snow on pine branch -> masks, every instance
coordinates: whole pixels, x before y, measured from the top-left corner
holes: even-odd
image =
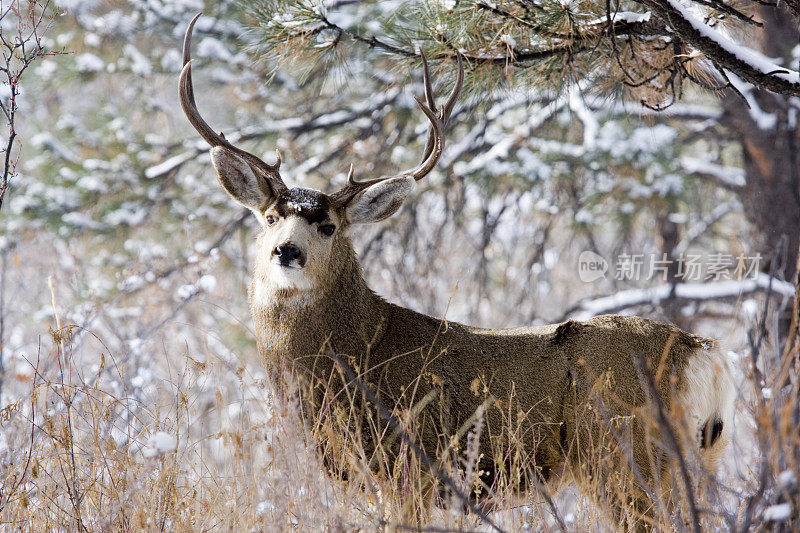
[[[680,161],[681,166],[685,172],[709,178],[727,189],[735,190],[745,186],[745,173],[743,169],[729,166],[725,166],[691,157],[682,157]]]
[[[611,13],[607,16],[600,17],[588,22],[587,25],[607,24],[610,17],[611,22],[639,23],[644,22],[649,22],[651,18],[651,12],[647,11],[643,13],[627,11],[619,11]]]
[[[734,73],[746,81],[764,89],[781,94],[800,96],[800,75],[797,71],[780,66],[760,52],[736,42],[723,32],[704,23],[691,11],[691,7],[680,0],[639,0],[668,24],[669,29],[721,67]]]
[[[735,298],[745,294],[768,290],[786,297],[794,297],[795,289],[791,283],[773,278],[763,273],[759,273],[755,279],[739,280],[733,280],[709,283],[681,283],[674,285],[674,298],[700,301],[729,298]],[[673,288],[673,284],[665,284],[648,288],[624,290],[608,296],[581,301],[570,314],[570,318],[584,320],[600,314],[616,312],[635,306],[647,304],[657,305],[671,296]]]
[[[665,0],[676,10],[700,33],[705,37],[712,40],[728,52],[751,66],[762,73],[784,79],[793,84],[800,84],[800,73],[778,65],[758,51],[739,44],[726,35],[716,29],[709,26],[694,17],[684,5],[677,0]]]

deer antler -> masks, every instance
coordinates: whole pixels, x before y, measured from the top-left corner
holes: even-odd
[[[346,204],[357,194],[368,187],[385,180],[400,176],[411,176],[418,181],[424,177],[434,168],[441,156],[445,144],[444,131],[461,90],[463,83],[463,59],[460,53],[457,54],[458,67],[457,80],[449,97],[440,110],[436,109],[427,61],[425,55],[421,53],[426,103],[415,96],[418,105],[430,122],[426,146],[422,160],[417,166],[412,169],[402,172],[397,175],[356,182],[353,178],[352,165],[348,175],[348,182],[346,186],[330,196],[331,202],[336,207],[340,207]]]
[[[191,21],[186,32],[183,48],[183,68],[180,75],[179,86],[180,101],[187,118],[204,140],[213,147],[221,146],[232,151],[246,161],[256,174],[265,180],[275,194],[288,189],[279,175],[279,168],[281,163],[280,154],[277,154],[277,161],[273,166],[254,155],[234,146],[227,141],[222,134],[217,134],[205,121],[201,116],[195,103],[191,73],[191,64],[192,60],[190,56],[191,41],[194,25],[202,13],[198,13]]]

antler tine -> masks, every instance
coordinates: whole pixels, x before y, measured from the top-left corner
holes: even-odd
[[[353,165],[351,164],[348,172],[347,183],[343,188],[330,195],[330,199],[332,204],[337,207],[340,207],[346,204],[358,193],[367,188],[388,178],[378,178],[361,181],[355,181],[353,178]]]
[[[191,45],[193,29],[196,22],[202,14],[202,12],[196,15],[190,22],[185,35],[182,52],[182,66],[185,68],[187,64],[191,63]],[[196,110],[196,105],[194,97],[192,80],[191,77],[191,72],[189,69],[186,94],[190,103]]]
[[[281,160],[279,153],[275,165],[270,165],[256,156],[229,143],[222,134],[217,134],[201,116],[195,102],[191,72],[191,42],[194,25],[202,13],[198,13],[189,24],[185,35],[183,47],[183,67],[179,80],[179,92],[181,105],[189,121],[205,141],[213,147],[222,146],[234,152],[241,157],[256,171],[265,179],[276,193],[287,189],[280,176],[279,171]]]
[[[440,111],[436,109],[426,56],[421,52],[423,67],[423,77],[426,102],[415,96],[418,105],[430,121],[429,132],[422,161],[414,168],[394,176],[373,179],[356,182],[352,176],[352,164],[348,176],[348,182],[346,186],[330,196],[334,205],[339,206],[347,204],[356,194],[369,187],[384,180],[400,176],[411,176],[418,182],[433,169],[441,156],[444,148],[444,130],[461,90],[463,83],[463,60],[461,54],[457,54],[458,64],[458,73],[456,83],[448,99]]]
[[[463,58],[460,52],[456,53],[458,68],[456,82],[446,102],[439,113],[445,127],[446,126],[454,107],[463,85]],[[426,57],[421,53],[423,64],[423,78],[428,106],[435,111],[437,111],[433,100]],[[425,149],[423,153],[422,161],[427,160],[433,149],[434,140],[431,134],[431,127],[429,131]]]
[[[422,61],[423,67],[423,83],[427,105],[433,110],[436,111],[435,101],[433,96],[433,92],[430,80],[430,74],[427,59],[424,53],[420,49],[420,56]]]
[[[458,68],[456,82],[445,104],[442,109],[442,119],[446,125],[454,108],[456,102],[463,86],[464,74],[463,57],[460,52],[456,52]]]
[[[444,122],[434,109],[423,103],[419,98],[415,96],[418,106],[428,118],[430,122],[428,139],[431,146],[430,154],[415,168],[403,173],[412,175],[414,179],[418,181],[428,174],[434,168],[444,149]]]
[[[430,80],[429,68],[425,54],[420,49],[420,54],[423,65],[423,85],[425,93],[427,105],[433,110],[436,111],[435,102],[433,96],[433,92]],[[433,149],[434,140],[431,134],[432,127],[428,127],[428,135],[426,140],[426,144],[421,161],[422,162],[426,161]]]

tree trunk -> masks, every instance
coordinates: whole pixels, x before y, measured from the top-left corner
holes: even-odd
[[[798,126],[800,106],[788,97],[774,94],[764,90],[753,89],[752,95],[760,109],[749,109],[740,96],[729,90],[723,99],[723,122],[739,139],[743,153],[747,184],[737,193],[753,230],[754,252],[762,255],[761,270],[770,273],[773,257],[782,269],[786,280],[794,280],[800,237],[800,130]],[[790,65],[792,48],[797,46],[800,37],[797,20],[786,10],[761,7],[758,19],[764,20],[764,27],[755,32],[759,41],[758,46],[765,55],[772,58],[783,58],[786,66]],[[791,309],[791,305],[781,318],[780,334],[783,339],[788,331]],[[767,116],[775,117],[774,124],[765,124],[765,120],[756,120]]]
[[[746,216],[753,228],[755,249],[764,259],[760,266],[765,272],[769,270],[771,261],[776,253],[785,254],[785,260],[779,260],[787,280],[793,279],[800,238],[800,131],[798,124],[800,109],[791,103],[790,98],[754,88],[752,94],[760,110],[748,108],[740,96],[729,91],[723,99],[723,123],[739,138],[743,152],[746,184],[738,193]],[[791,59],[791,50],[799,43],[798,25],[792,14],[771,8],[762,8],[758,18],[764,21],[764,27],[756,32],[761,50],[769,58],[784,58],[787,67]],[[760,129],[757,119],[762,113],[775,116],[775,124],[765,129]],[[778,249],[783,237],[783,250]]]

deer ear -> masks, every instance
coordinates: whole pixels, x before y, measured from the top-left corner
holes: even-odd
[[[212,148],[210,152],[213,165],[217,173],[219,181],[228,194],[241,204],[255,211],[259,211],[274,201],[275,195],[268,183],[256,176],[248,163],[232,151],[222,146],[217,146]]]
[[[376,222],[384,219],[392,215],[399,209],[415,186],[416,182],[412,176],[399,176],[382,181],[373,185],[357,195],[348,203],[345,211],[347,219],[351,224]]]

